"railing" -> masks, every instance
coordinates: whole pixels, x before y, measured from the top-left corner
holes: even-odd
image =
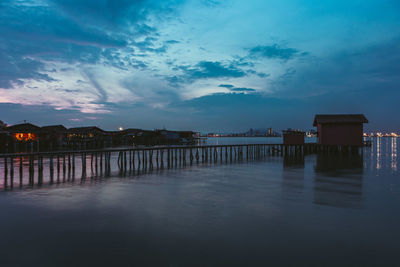
[[[266,144],[209,145],[197,146],[173,146],[134,148],[68,151],[43,152],[29,153],[0,154],[3,163],[4,179],[3,188],[12,188],[16,183],[20,186],[27,185],[41,185],[45,180],[52,183],[57,179],[68,177],[74,179],[80,175],[81,179],[86,179],[88,170],[91,176],[98,177],[98,175],[106,177],[112,174],[113,168],[117,167],[120,174],[127,175],[146,170],[182,167],[189,165],[204,163],[229,163],[261,159],[268,156],[303,156],[311,153],[322,152],[349,151],[348,147],[327,147],[312,143],[308,143],[300,145]],[[14,181],[18,173],[19,181]],[[35,173],[37,173],[37,179],[35,182]]]

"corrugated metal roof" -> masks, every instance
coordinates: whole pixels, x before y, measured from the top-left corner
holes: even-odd
[[[313,126],[317,126],[318,124],[335,123],[368,123],[368,121],[364,115],[362,114],[317,114],[314,119]]]

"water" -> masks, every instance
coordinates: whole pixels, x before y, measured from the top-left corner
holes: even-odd
[[[400,189],[398,138],[373,139],[372,148],[364,148],[363,156],[350,158],[313,155],[295,159],[271,157],[262,160],[232,164],[202,165],[178,169],[165,170],[134,177],[119,177],[88,179],[82,184],[79,180],[46,186],[0,192],[0,209],[2,213],[0,221],[0,266],[278,266],[399,266],[398,254]]]

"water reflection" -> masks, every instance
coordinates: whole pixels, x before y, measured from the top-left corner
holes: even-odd
[[[302,193],[304,190],[304,155],[285,155],[283,159],[282,182],[282,187],[283,193],[284,198],[295,199],[299,198],[295,195],[298,193]]]
[[[381,148],[382,138],[380,137],[379,136],[376,140],[376,145],[377,143],[376,148],[377,146],[376,151],[376,168],[377,170],[381,169]]]
[[[393,171],[397,171],[397,139],[396,137],[392,137],[391,140],[391,168]]]
[[[283,167],[284,169],[291,168],[304,168],[304,155],[300,154],[296,155],[285,155],[283,161]]]
[[[369,155],[369,162],[371,162],[370,168],[378,171],[378,174],[383,173],[387,170],[390,170],[397,173],[398,167],[398,153],[397,146],[398,138],[394,137],[378,137],[373,139],[372,138],[373,143]]]
[[[314,204],[333,206],[336,207],[355,208],[360,206],[362,202],[363,190],[363,154],[358,154],[345,155],[341,154],[331,155],[317,155],[315,170],[314,191]]]

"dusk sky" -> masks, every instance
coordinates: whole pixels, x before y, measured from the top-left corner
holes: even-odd
[[[313,116],[318,113],[364,113],[371,123],[365,125],[366,130],[400,130],[399,102],[400,98],[400,1],[370,0],[321,0],[307,1],[285,0],[229,0],[225,1],[209,0],[188,1],[124,0],[119,1],[105,0],[0,0],[0,120],[13,124],[26,120],[38,125],[62,124],[69,126],[96,125],[108,130],[116,130],[119,126],[149,129],[166,127],[168,129],[225,132],[272,127],[278,130],[288,128],[312,129]]]

